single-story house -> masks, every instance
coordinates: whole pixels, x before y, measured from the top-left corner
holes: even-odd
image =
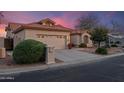
[[[73,29],[67,28],[61,25],[56,25],[54,21],[48,18],[47,18],[45,19],[44,19],[38,22],[28,23],[30,24],[25,24],[9,23],[9,24],[7,28],[7,38],[13,38],[14,42],[14,47],[19,43],[24,40],[28,39],[32,39],[42,42],[47,45],[54,46],[56,50],[57,49],[63,49],[67,47],[67,46],[70,42],[70,34],[72,30],[73,32]]]
[[[110,33],[108,34],[109,42],[109,46],[116,45],[120,47],[124,46],[124,35],[119,33]]]
[[[72,43],[77,46],[81,44],[82,43],[86,44],[88,48],[89,47],[93,47],[93,43],[91,39],[90,38],[91,36],[88,32],[88,31],[83,30],[85,31],[78,30],[74,30],[76,31],[72,31],[71,34],[71,43]]]
[[[90,33],[89,35],[87,31],[81,31],[77,30],[79,31],[69,28],[65,27],[61,25],[56,25],[56,23],[52,20],[48,18],[44,19],[40,21],[27,24],[17,23],[9,23],[7,28],[6,29],[7,33],[6,38],[11,39],[13,39],[13,45],[14,47],[19,43],[24,40],[28,39],[32,39],[42,42],[47,45],[54,46],[56,50],[57,49],[63,49],[67,48],[67,47],[69,43],[73,43],[73,44],[78,46],[79,45],[82,43],[84,43],[88,46],[86,47],[92,47],[93,45],[92,40],[90,40]]]

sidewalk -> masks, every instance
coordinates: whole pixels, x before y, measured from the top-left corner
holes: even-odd
[[[48,65],[44,64],[43,66],[43,64],[38,66],[28,67],[22,67],[14,68],[4,69],[0,69],[0,75],[4,75],[7,74],[5,75],[9,74],[13,74],[17,73],[26,72],[40,70],[46,70],[50,68],[56,68],[60,67],[58,68],[63,67],[72,66],[76,65],[85,64],[96,62],[100,60],[104,60],[105,59],[114,57],[124,55],[124,53],[118,53],[120,54],[115,54],[106,56],[102,56],[97,58],[91,59],[93,60],[89,59],[88,59],[82,62],[82,60],[80,60],[69,62],[65,62],[53,64]]]

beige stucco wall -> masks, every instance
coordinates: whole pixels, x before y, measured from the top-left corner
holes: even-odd
[[[21,31],[19,32],[15,34],[14,35],[14,47],[19,43],[25,39],[25,31]]]
[[[62,31],[64,32],[60,31],[53,31],[41,30],[37,30],[25,29],[25,39],[32,39],[43,42],[43,43],[48,44],[55,47],[57,49],[61,48],[59,49],[67,47],[67,44],[70,43],[70,32],[66,32]],[[40,35],[38,34],[43,35],[47,35],[49,36],[42,38],[41,36],[40,38],[36,35]],[[60,36],[65,37],[63,36],[67,37],[62,39],[63,38],[57,38],[57,36]]]
[[[91,39],[90,40],[90,36],[91,38],[90,34],[86,33],[83,33],[81,37],[82,39],[82,43],[84,43],[84,36],[88,36],[89,38],[88,38],[88,42],[87,47],[93,47],[93,43]]]
[[[44,43],[45,44],[49,44],[55,47],[57,48],[55,49],[57,49],[61,48],[59,49],[64,48],[66,47],[69,42],[70,44],[70,32],[54,31],[36,30],[26,29],[24,30],[19,32],[14,35],[14,47],[20,42],[23,40],[28,39],[33,39]],[[47,38],[44,38],[40,37],[40,38],[36,35],[48,35]],[[63,38],[58,38],[56,37],[58,36],[62,36]],[[68,38],[65,38],[63,37],[67,37]]]
[[[81,42],[81,36],[79,35],[71,35],[71,43],[76,44],[74,45],[79,45]]]
[[[90,34],[89,35],[86,31],[85,33],[82,33],[81,36],[78,34],[71,35],[71,43],[76,44],[74,45],[79,45],[80,43],[84,43],[84,36],[88,36],[88,42],[87,47],[92,47],[93,45],[92,40],[89,38],[91,37]]]

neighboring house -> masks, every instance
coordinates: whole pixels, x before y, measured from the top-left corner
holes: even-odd
[[[111,46],[112,45],[116,45],[120,47],[124,46],[124,35],[123,34],[115,33],[110,33],[108,34],[109,40],[109,45]]]
[[[90,40],[91,35],[86,31],[72,31],[71,36],[71,43],[72,43],[77,46],[81,44],[82,43],[86,44],[88,48],[89,47],[93,47],[93,43],[91,39]]]
[[[22,25],[23,24],[17,23],[9,23],[7,27],[6,28],[6,38],[7,38],[13,39],[14,37],[14,33],[12,32]]]
[[[22,24],[14,23],[10,23],[7,28],[7,38],[13,38],[14,42],[14,47],[19,43],[24,40],[28,39],[32,39],[42,42],[47,45],[54,46],[56,50],[57,49],[63,49],[67,47],[67,46],[70,42],[70,35],[71,31],[73,31],[72,29],[68,28],[65,27],[60,25],[56,25],[55,22],[48,18],[42,20],[41,21],[28,24]]]

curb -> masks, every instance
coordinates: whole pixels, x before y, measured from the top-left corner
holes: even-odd
[[[2,72],[0,69],[0,75],[14,74],[25,72],[27,72],[39,70],[44,70],[48,68],[48,66],[46,65],[42,66],[44,65],[40,66],[30,67],[18,68],[6,69],[2,69]]]
[[[71,66],[79,65],[83,65],[91,63],[96,62],[100,60],[106,59],[110,58],[124,55],[124,53],[118,53],[120,54],[115,54],[107,56],[105,56],[93,59],[94,60],[88,60],[83,62],[80,60],[76,60],[72,62],[67,62],[52,64],[39,66],[31,67],[20,68],[6,69],[0,69],[0,75],[16,74],[20,73],[33,71],[42,70],[53,69],[53,68],[57,69],[58,67],[61,68]]]

